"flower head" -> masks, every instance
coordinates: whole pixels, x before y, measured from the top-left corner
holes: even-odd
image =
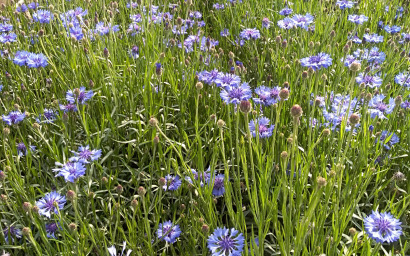
[[[74,104],[77,100],[78,104],[86,104],[84,103],[93,97],[94,93],[92,90],[86,91],[86,88],[84,87],[80,87],[79,89],[73,90],[68,90],[66,94],[66,100],[70,103]]]
[[[210,166],[207,170],[201,173],[198,173],[196,170],[192,169],[191,168],[192,175],[195,181],[200,181],[200,185],[201,187],[210,180],[211,176],[211,173]],[[190,183],[192,184],[193,182],[190,176],[186,176],[185,179],[186,180]]]
[[[382,83],[382,79],[379,76],[375,75],[374,76],[363,73],[361,73],[356,77],[356,81],[358,84],[362,84],[362,83],[369,88],[380,87]]]
[[[406,87],[410,88],[410,73],[405,72],[403,73],[399,73],[399,74],[395,76],[395,82],[400,85]]]
[[[292,14],[293,10],[290,8],[286,7],[281,10],[279,12],[280,15],[287,16],[291,14]]]
[[[232,103],[234,104],[238,104],[243,100],[247,100],[251,98],[252,94],[251,90],[248,84],[246,83],[242,83],[241,85],[235,86],[225,86],[221,91],[220,95],[224,102],[228,104]]]
[[[213,177],[213,182],[210,182],[212,178],[212,177],[208,180],[208,184],[213,185],[213,189],[212,194],[215,196],[221,196],[225,193],[224,180],[224,174],[220,174]]]
[[[6,124],[11,126],[12,125],[17,124],[22,121],[23,121],[26,116],[25,113],[22,113],[18,111],[13,111],[8,114],[9,115],[4,115],[3,114],[2,119]]]
[[[225,228],[217,228],[208,238],[208,247],[212,254],[212,256],[238,256],[242,253],[244,245],[244,238],[242,233],[237,230],[233,228],[229,229]]]
[[[62,229],[59,223],[57,223],[53,221],[54,222],[51,222],[45,225],[46,233],[48,234],[46,234],[48,238],[52,238],[56,239],[55,233],[60,229],[60,230]]]
[[[26,63],[28,67],[32,68],[36,68],[45,67],[48,65],[47,57],[44,54],[40,53],[40,54],[29,53],[29,54],[27,57]]]
[[[389,133],[389,132],[385,130],[381,132],[380,138],[375,142],[379,141],[381,145],[382,145],[388,150],[390,150],[394,144],[397,144],[400,140],[398,136],[394,133]]]
[[[117,254],[117,251],[114,245],[108,248],[108,253],[109,251],[110,256],[129,256],[131,254],[132,250],[129,249],[126,253],[125,255],[124,252],[126,248],[126,243],[124,240],[123,245],[123,247],[120,255],[120,253]]]
[[[52,170],[59,173],[55,177],[62,176],[65,178],[66,182],[70,182],[72,183],[76,182],[79,178],[85,175],[86,168],[85,167],[83,163],[84,162],[67,162],[66,164],[62,165],[60,163],[56,163],[56,164],[61,166],[61,168],[56,168]]]
[[[355,2],[347,0],[338,0],[336,3],[337,6],[339,6],[339,8],[343,10],[344,9],[348,8],[352,8],[354,6]]]
[[[53,19],[53,15],[50,11],[46,10],[38,10],[34,13],[33,14],[33,20],[40,23],[51,23],[49,22]]]
[[[253,137],[256,137],[259,133],[259,137],[262,138],[266,138],[272,136],[272,133],[274,129],[274,125],[269,125],[270,121],[269,119],[265,117],[261,117],[261,118],[255,120],[251,120],[249,123],[249,127],[250,131],[251,132]]]
[[[377,211],[373,211],[372,214],[365,218],[364,222],[365,228],[366,233],[374,240],[379,243],[385,243],[383,242],[391,243],[399,239],[402,233],[401,222],[389,213],[380,213]]]
[[[385,114],[389,114],[392,113],[395,106],[394,98],[390,98],[388,104],[384,103],[383,101],[385,98],[385,96],[381,94],[375,96],[369,101],[368,105],[371,118],[375,118],[377,117],[382,119],[386,119],[386,118]]]
[[[36,202],[36,204],[39,208],[39,214],[43,215],[49,218],[51,217],[51,213],[53,212],[57,214],[58,212],[57,207],[61,210],[64,206],[66,202],[66,198],[55,191],[46,194],[43,198]]]
[[[240,34],[240,38],[245,39],[243,40],[259,39],[260,37],[260,32],[256,28],[252,29],[248,28],[249,29],[244,29]]]
[[[157,231],[157,235],[158,239],[163,240],[171,244],[177,241],[175,240],[180,236],[181,232],[179,225],[172,225],[174,224],[170,221],[166,221],[166,222],[159,224]]]
[[[13,226],[10,226],[3,229],[3,233],[6,243],[9,243],[11,238],[11,242],[14,242],[14,238],[20,239],[22,237],[22,233],[21,230]]]
[[[162,188],[166,191],[168,190],[173,191],[177,190],[181,185],[182,183],[179,176],[177,175],[166,175],[165,178],[165,184]]]
[[[301,59],[301,65],[308,68],[310,67],[314,70],[317,70],[322,68],[326,68],[332,65],[332,59],[329,54],[324,53],[320,53],[317,55],[308,57]]]
[[[385,31],[391,34],[395,34],[400,32],[401,31],[401,27],[397,26],[393,25],[395,26],[392,26],[386,25],[384,28]]]
[[[20,142],[22,143],[18,143],[16,147],[17,148],[18,156],[22,157],[23,156],[27,155],[28,150],[27,149],[27,148],[24,143]],[[36,147],[34,146],[29,146],[29,150],[31,151],[35,151]]]
[[[356,24],[362,24],[367,21],[368,21],[368,17],[364,15],[357,15],[353,14],[348,16],[348,20]]]
[[[280,28],[288,30],[288,29],[292,29],[292,28],[296,27],[296,23],[295,22],[292,18],[287,17],[282,20],[279,20],[277,23],[277,24]]]
[[[89,163],[89,162],[98,160],[101,156],[101,150],[94,150],[96,149],[90,150],[89,144],[85,146],[80,146],[78,150],[78,152],[72,152],[74,153],[74,157],[69,160],[73,162],[76,161],[77,161],[85,163]]]

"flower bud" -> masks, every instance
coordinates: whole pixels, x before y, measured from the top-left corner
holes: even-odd
[[[326,179],[320,176],[317,178],[317,182],[319,187],[323,187],[326,186],[327,182]]]
[[[403,100],[401,95],[398,95],[394,100],[394,101],[396,105],[400,105],[401,104]]]
[[[351,227],[349,230],[349,234],[352,236],[354,236],[356,233],[357,232],[355,228]]]
[[[70,223],[69,226],[68,225],[70,231],[72,232],[76,231],[77,227],[78,226],[74,223]]]
[[[31,210],[32,206],[30,202],[24,202],[22,207],[24,212],[29,212]]]
[[[225,122],[223,120],[219,119],[217,122],[217,125],[219,128],[223,128],[225,126]]]
[[[283,88],[279,93],[279,98],[280,96],[281,100],[287,100],[289,97],[289,90],[287,88]]]
[[[245,100],[244,100],[240,102],[240,108],[241,112],[245,113],[249,113],[251,109],[251,103],[249,101]]]
[[[31,233],[31,229],[28,227],[24,227],[22,230],[22,234],[25,236],[29,236]]]
[[[203,84],[201,82],[197,82],[196,85],[196,89],[199,90],[203,89]]]
[[[144,187],[140,186],[138,189],[138,196],[139,194],[142,198],[146,193],[146,191]]]
[[[301,107],[297,104],[296,104],[291,108],[290,112],[293,117],[296,118],[300,117],[303,113],[303,111]]]
[[[138,201],[135,199],[134,198],[131,202],[131,206],[135,211],[138,206]]]
[[[115,187],[116,192],[119,194],[121,194],[123,191],[123,186],[119,184]]]
[[[69,201],[73,201],[76,197],[76,193],[72,190],[68,190],[66,196]]]
[[[360,71],[361,67],[361,63],[356,61],[355,61],[350,65],[349,69],[353,72],[357,72]]]
[[[209,226],[205,224],[203,224],[201,229],[203,233],[207,234],[209,231]]]
[[[149,121],[149,125],[150,125],[154,127],[156,127],[158,125],[158,121],[155,117],[151,117]]]
[[[360,122],[360,116],[356,114],[352,114],[349,118],[349,121],[352,126],[354,126]]]
[[[281,158],[286,159],[288,157],[288,153],[286,151],[282,151],[280,155]]]
[[[323,135],[326,137],[330,135],[330,129],[324,129],[323,131]]]
[[[166,182],[166,179],[163,177],[161,177],[158,181],[158,185],[161,187],[165,186]]]

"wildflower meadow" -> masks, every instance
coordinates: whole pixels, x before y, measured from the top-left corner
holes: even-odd
[[[401,0],[134,0],[53,0],[17,1],[10,0],[0,6],[0,226],[0,255],[75,255],[110,256],[183,255],[236,256],[242,255],[331,256],[410,255],[410,146],[410,34],[409,1]]]

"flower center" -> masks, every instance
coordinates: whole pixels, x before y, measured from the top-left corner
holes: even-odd
[[[225,255],[228,255],[233,249],[235,245],[235,241],[230,237],[223,236],[219,242],[218,243],[222,249],[225,253]]]
[[[267,132],[268,128],[267,126],[263,125],[259,125],[259,133],[262,133]]]
[[[229,92],[230,99],[231,98],[235,98],[240,99],[243,95],[243,91],[239,88],[235,88],[233,89]]]
[[[386,111],[387,107],[386,104],[385,104],[381,102],[382,103],[378,103],[376,107],[379,111],[383,112]]]

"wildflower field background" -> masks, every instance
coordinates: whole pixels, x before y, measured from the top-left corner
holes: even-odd
[[[353,1],[313,0],[273,1],[244,0],[160,1],[153,0],[81,1],[41,1],[3,4],[0,9],[0,102],[1,126],[0,179],[0,255],[309,255],[409,255],[410,187],[410,111],[410,24],[408,1],[391,0]]]

